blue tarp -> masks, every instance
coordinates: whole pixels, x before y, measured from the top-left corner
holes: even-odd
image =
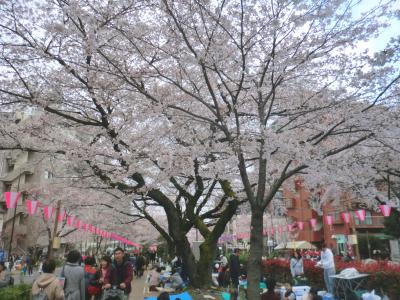
[[[173,300],[179,299],[182,300],[192,300],[192,298],[188,292],[184,292],[184,293],[174,295],[170,295],[170,299]],[[146,297],[148,298],[144,298],[147,300],[157,300],[157,297]]]

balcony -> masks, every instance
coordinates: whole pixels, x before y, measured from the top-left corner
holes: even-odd
[[[34,170],[34,166],[28,165],[24,165],[26,166],[22,166],[19,168],[15,169],[9,173],[5,176],[1,178],[0,177],[0,181],[8,182],[12,182],[17,179],[20,175],[25,173],[30,175],[33,174]]]
[[[357,228],[383,228],[384,226],[384,217],[382,216],[373,216],[369,218],[366,218],[364,222],[360,222],[357,220],[356,219],[355,226]]]

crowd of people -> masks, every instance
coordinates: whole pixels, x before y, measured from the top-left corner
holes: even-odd
[[[41,296],[46,295],[48,300],[97,300],[110,298],[123,300],[128,298],[131,291],[131,282],[133,278],[133,267],[123,249],[119,247],[115,249],[113,254],[114,260],[109,256],[105,255],[100,260],[100,264],[96,268],[96,258],[89,256],[83,258],[79,251],[75,250],[70,251],[67,256],[66,261],[61,271],[61,277],[56,277],[54,273],[56,266],[55,261],[51,259],[45,260],[42,267],[42,273],[34,282],[32,288],[32,299],[46,299]],[[83,266],[81,264],[83,259]]]
[[[311,259],[317,261],[317,266],[323,268],[324,280],[327,293],[333,294],[333,279],[331,276],[336,274],[334,256],[331,249],[327,245],[323,244],[318,251],[309,251],[293,250],[289,262],[290,272],[294,285],[304,285],[304,259]],[[224,288],[231,286],[231,299],[237,300],[239,292],[238,287],[246,281],[247,273],[246,268],[241,264],[239,259],[240,253],[240,249],[235,249],[230,255],[228,260],[225,255],[219,255],[219,260],[215,267],[217,274],[215,284]],[[271,277],[266,280],[263,276],[260,281],[265,283],[267,289],[262,295],[262,300],[275,300],[279,299],[292,300],[296,299],[296,296],[292,289],[291,284],[286,283],[278,289],[276,289],[276,282]],[[311,300],[321,299],[316,290],[312,288],[304,297],[304,299]],[[284,293],[280,293],[283,289]]]

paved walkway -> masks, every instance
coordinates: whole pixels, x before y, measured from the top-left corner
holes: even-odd
[[[143,300],[144,298],[144,291],[146,286],[145,282],[148,272],[147,270],[144,275],[140,278],[136,278],[135,276],[132,282],[132,291],[129,300]],[[146,294],[146,296],[150,296],[150,294]],[[154,293],[152,294],[156,295],[158,294]]]

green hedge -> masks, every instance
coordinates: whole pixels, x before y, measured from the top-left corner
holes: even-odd
[[[30,285],[24,284],[21,284],[17,285],[4,288],[0,288],[0,300],[30,300],[31,290],[32,286]]]

